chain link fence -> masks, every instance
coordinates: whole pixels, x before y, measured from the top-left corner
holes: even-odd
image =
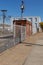
[[[25,26],[15,25],[14,24],[13,33],[13,34],[6,33],[6,36],[5,34],[1,36],[0,37],[0,53],[7,49],[8,49],[16,45],[24,40],[26,35],[26,27]]]
[[[14,40],[15,39],[11,36],[7,37],[2,37],[2,39],[0,39],[0,53],[9,48],[10,48],[15,45]]]
[[[14,25],[14,33],[15,43],[21,42],[25,39],[26,35],[26,26],[16,25]]]

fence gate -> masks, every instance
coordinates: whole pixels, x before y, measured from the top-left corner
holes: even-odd
[[[26,26],[16,25],[14,25],[14,35],[15,43],[21,42],[25,39],[26,33]]]

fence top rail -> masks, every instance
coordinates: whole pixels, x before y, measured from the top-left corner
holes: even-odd
[[[19,25],[15,25],[13,26],[17,26],[20,27],[18,26],[23,27],[27,27],[25,26]]]
[[[4,35],[0,36],[0,39],[11,38],[13,38],[13,34],[9,34],[11,35]]]

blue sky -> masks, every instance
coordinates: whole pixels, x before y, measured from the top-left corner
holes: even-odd
[[[42,19],[43,21],[43,0],[24,0],[24,5],[25,7],[23,16],[40,16]],[[16,17],[20,17],[21,15],[20,4],[21,6],[21,0],[0,0],[0,10],[5,9],[9,10],[7,12],[8,17],[10,15]],[[1,11],[0,13],[1,15]]]

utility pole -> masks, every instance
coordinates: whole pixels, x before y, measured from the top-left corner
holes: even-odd
[[[22,0],[21,3],[21,20],[23,18],[24,6],[24,1]]]
[[[20,6],[21,12],[21,21],[23,19],[23,15],[24,9],[24,1],[22,0],[21,3],[21,8]],[[20,42],[21,44],[21,29],[22,29],[20,25],[19,36]]]
[[[1,11],[3,15],[3,34],[4,32],[4,26],[6,15],[4,14],[8,11],[6,10],[1,10]]]

